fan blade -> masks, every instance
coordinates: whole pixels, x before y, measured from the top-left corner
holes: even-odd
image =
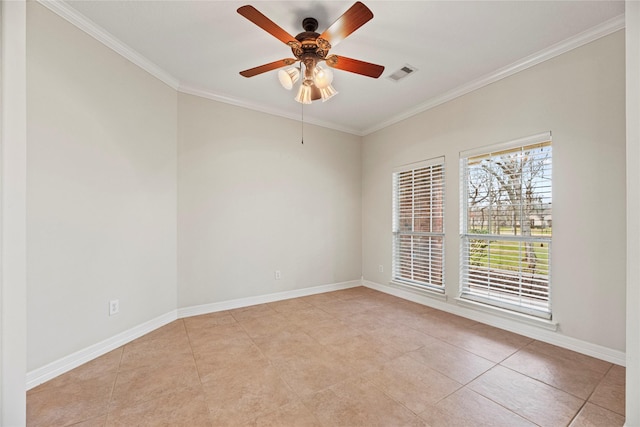
[[[360,2],[357,2],[349,9],[318,37],[329,42],[333,48],[335,46],[342,40],[373,18],[373,14],[369,8]]]
[[[241,15],[281,41],[286,44],[290,42],[296,42],[296,38],[288,33],[252,6],[248,5],[245,5],[236,10]]]
[[[383,72],[385,68],[384,66],[374,64],[350,58],[342,56],[332,55],[326,58],[326,64],[332,67],[338,69],[358,74],[374,78],[378,78]]]
[[[240,75],[247,77],[252,77],[276,69],[294,64],[298,60],[291,58],[286,58],[256,67],[246,70],[240,72]]]

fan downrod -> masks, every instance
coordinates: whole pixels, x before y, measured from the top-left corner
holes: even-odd
[[[302,24],[303,29],[307,32],[314,32],[317,30],[318,26],[318,22],[315,18],[309,17],[303,19]]]

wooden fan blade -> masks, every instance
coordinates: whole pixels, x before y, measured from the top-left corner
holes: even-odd
[[[385,68],[384,66],[374,64],[338,55],[332,55],[326,59],[326,64],[332,67],[338,69],[358,74],[374,78],[378,78],[383,72]]]
[[[286,44],[290,42],[296,42],[296,38],[288,33],[252,6],[250,5],[245,5],[236,10],[241,15],[281,41]]]
[[[240,72],[240,75],[247,77],[252,77],[276,69],[294,64],[298,60],[291,58],[286,58],[256,67],[246,70]]]
[[[335,46],[341,41],[374,17],[373,12],[361,2],[357,2],[349,9],[318,37],[329,42],[331,46]]]

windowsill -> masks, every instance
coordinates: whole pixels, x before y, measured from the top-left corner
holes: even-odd
[[[551,320],[541,318],[526,314],[515,312],[505,309],[480,302],[470,300],[459,297],[456,297],[455,300],[458,305],[505,318],[552,331],[557,331],[559,326],[558,322]]]
[[[390,286],[422,296],[425,296],[443,301],[447,301],[447,296],[444,292],[440,292],[436,290],[433,290],[427,287],[412,286],[412,285],[406,283],[391,281],[389,283]]]

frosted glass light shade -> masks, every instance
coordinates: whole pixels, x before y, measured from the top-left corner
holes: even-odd
[[[313,80],[316,87],[321,90],[331,85],[333,78],[333,72],[329,69],[325,69],[317,65],[314,70],[314,76]]]
[[[301,84],[297,95],[294,99],[298,102],[304,104],[310,104],[312,103],[311,96],[311,86],[307,85],[303,83],[304,84]]]
[[[325,102],[334,96],[339,93],[330,85],[326,86],[328,87],[322,88],[320,90],[321,98],[323,102]]]
[[[283,69],[278,71],[278,78],[282,86],[287,90],[291,90],[293,86],[298,80],[300,76],[300,71],[296,68],[292,67],[284,71]]]

